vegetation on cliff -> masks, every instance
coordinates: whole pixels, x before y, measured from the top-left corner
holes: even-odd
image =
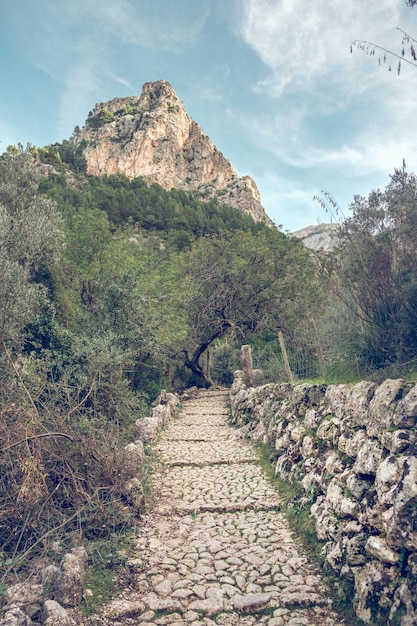
[[[40,190],[57,203],[62,212],[71,213],[75,207],[83,207],[87,209],[99,209],[107,215],[113,231],[117,228],[129,225],[147,233],[157,233],[169,244],[181,250],[190,246],[193,240],[201,236],[210,235],[239,230],[249,230],[254,234],[260,231],[265,231],[269,228],[262,222],[254,222],[251,216],[219,202],[215,197],[203,202],[195,193],[174,189],[167,191],[156,183],[150,185],[142,178],[129,179],[122,175],[113,175],[108,177],[78,176],[78,186],[69,184],[64,170],[61,174],[53,173],[41,181]]]

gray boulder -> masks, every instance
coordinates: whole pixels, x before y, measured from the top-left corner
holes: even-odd
[[[64,555],[60,565],[60,571],[54,585],[54,596],[56,601],[60,603],[63,607],[73,607],[79,605],[84,595],[84,587],[87,571],[87,552],[82,546],[78,548],[74,548],[72,552]]]

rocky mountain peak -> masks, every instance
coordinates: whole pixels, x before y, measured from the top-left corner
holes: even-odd
[[[130,178],[143,177],[150,183],[157,183],[166,189],[177,188],[196,192],[203,198],[218,197],[220,201],[251,215],[255,220],[273,224],[261,204],[259,192],[255,183],[249,176],[238,177],[232,165],[214,145],[198,124],[189,117],[183,104],[168,81],[160,81],[144,83],[140,97],[116,98],[108,102],[97,104],[88,117],[85,125],[76,136],[76,141],[86,141],[84,153],[87,163],[87,174],[99,176],[121,173]]]
[[[185,108],[172,87],[169,82],[162,80],[145,83],[142,88],[142,96],[141,94],[142,103],[148,102],[149,109],[155,107],[160,108],[165,105],[168,109],[169,106],[176,106],[185,110]]]

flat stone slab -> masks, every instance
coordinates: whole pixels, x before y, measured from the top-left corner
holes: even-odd
[[[263,608],[267,606],[271,599],[271,595],[268,593],[251,593],[249,594],[233,596],[232,601],[232,606],[237,610],[243,612],[253,612]]]

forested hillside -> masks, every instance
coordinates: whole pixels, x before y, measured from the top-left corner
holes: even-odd
[[[120,446],[129,439],[136,419],[148,411],[149,404],[162,388],[176,390],[196,385],[228,384],[239,363],[239,346],[249,342],[258,354],[268,355],[262,364],[266,369],[279,353],[278,332],[282,332],[293,353],[307,355],[314,369],[293,368],[297,378],[313,373],[321,379],[350,381],[360,377],[385,375],[387,365],[404,374],[415,371],[417,352],[417,275],[416,271],[417,179],[403,170],[395,172],[385,191],[372,192],[368,199],[355,197],[352,216],[340,226],[340,249],[325,255],[311,254],[301,242],[212,199],[205,203],[192,194],[120,176],[86,177],[81,157],[56,146],[38,150],[10,149],[0,157],[0,267],[1,353],[0,372],[2,457],[0,463],[0,552],[11,558],[40,549],[54,529],[78,530],[89,539],[105,535],[123,527],[131,514],[120,489],[125,479],[120,461]],[[50,174],[44,177],[46,163]]]
[[[52,174],[41,181],[40,192],[45,193],[59,205],[62,211],[69,213],[76,207],[102,210],[107,216],[113,231],[118,227],[134,225],[145,232],[158,234],[179,250],[189,247],[192,241],[201,236],[210,235],[239,230],[249,230],[253,233],[267,229],[263,222],[256,222],[248,215],[226,205],[221,205],[216,198],[204,202],[192,193],[174,189],[169,192],[165,190],[156,183],[149,186],[143,178],[129,179],[122,175],[113,175],[109,177],[88,177],[80,189],[69,184],[65,175]]]

